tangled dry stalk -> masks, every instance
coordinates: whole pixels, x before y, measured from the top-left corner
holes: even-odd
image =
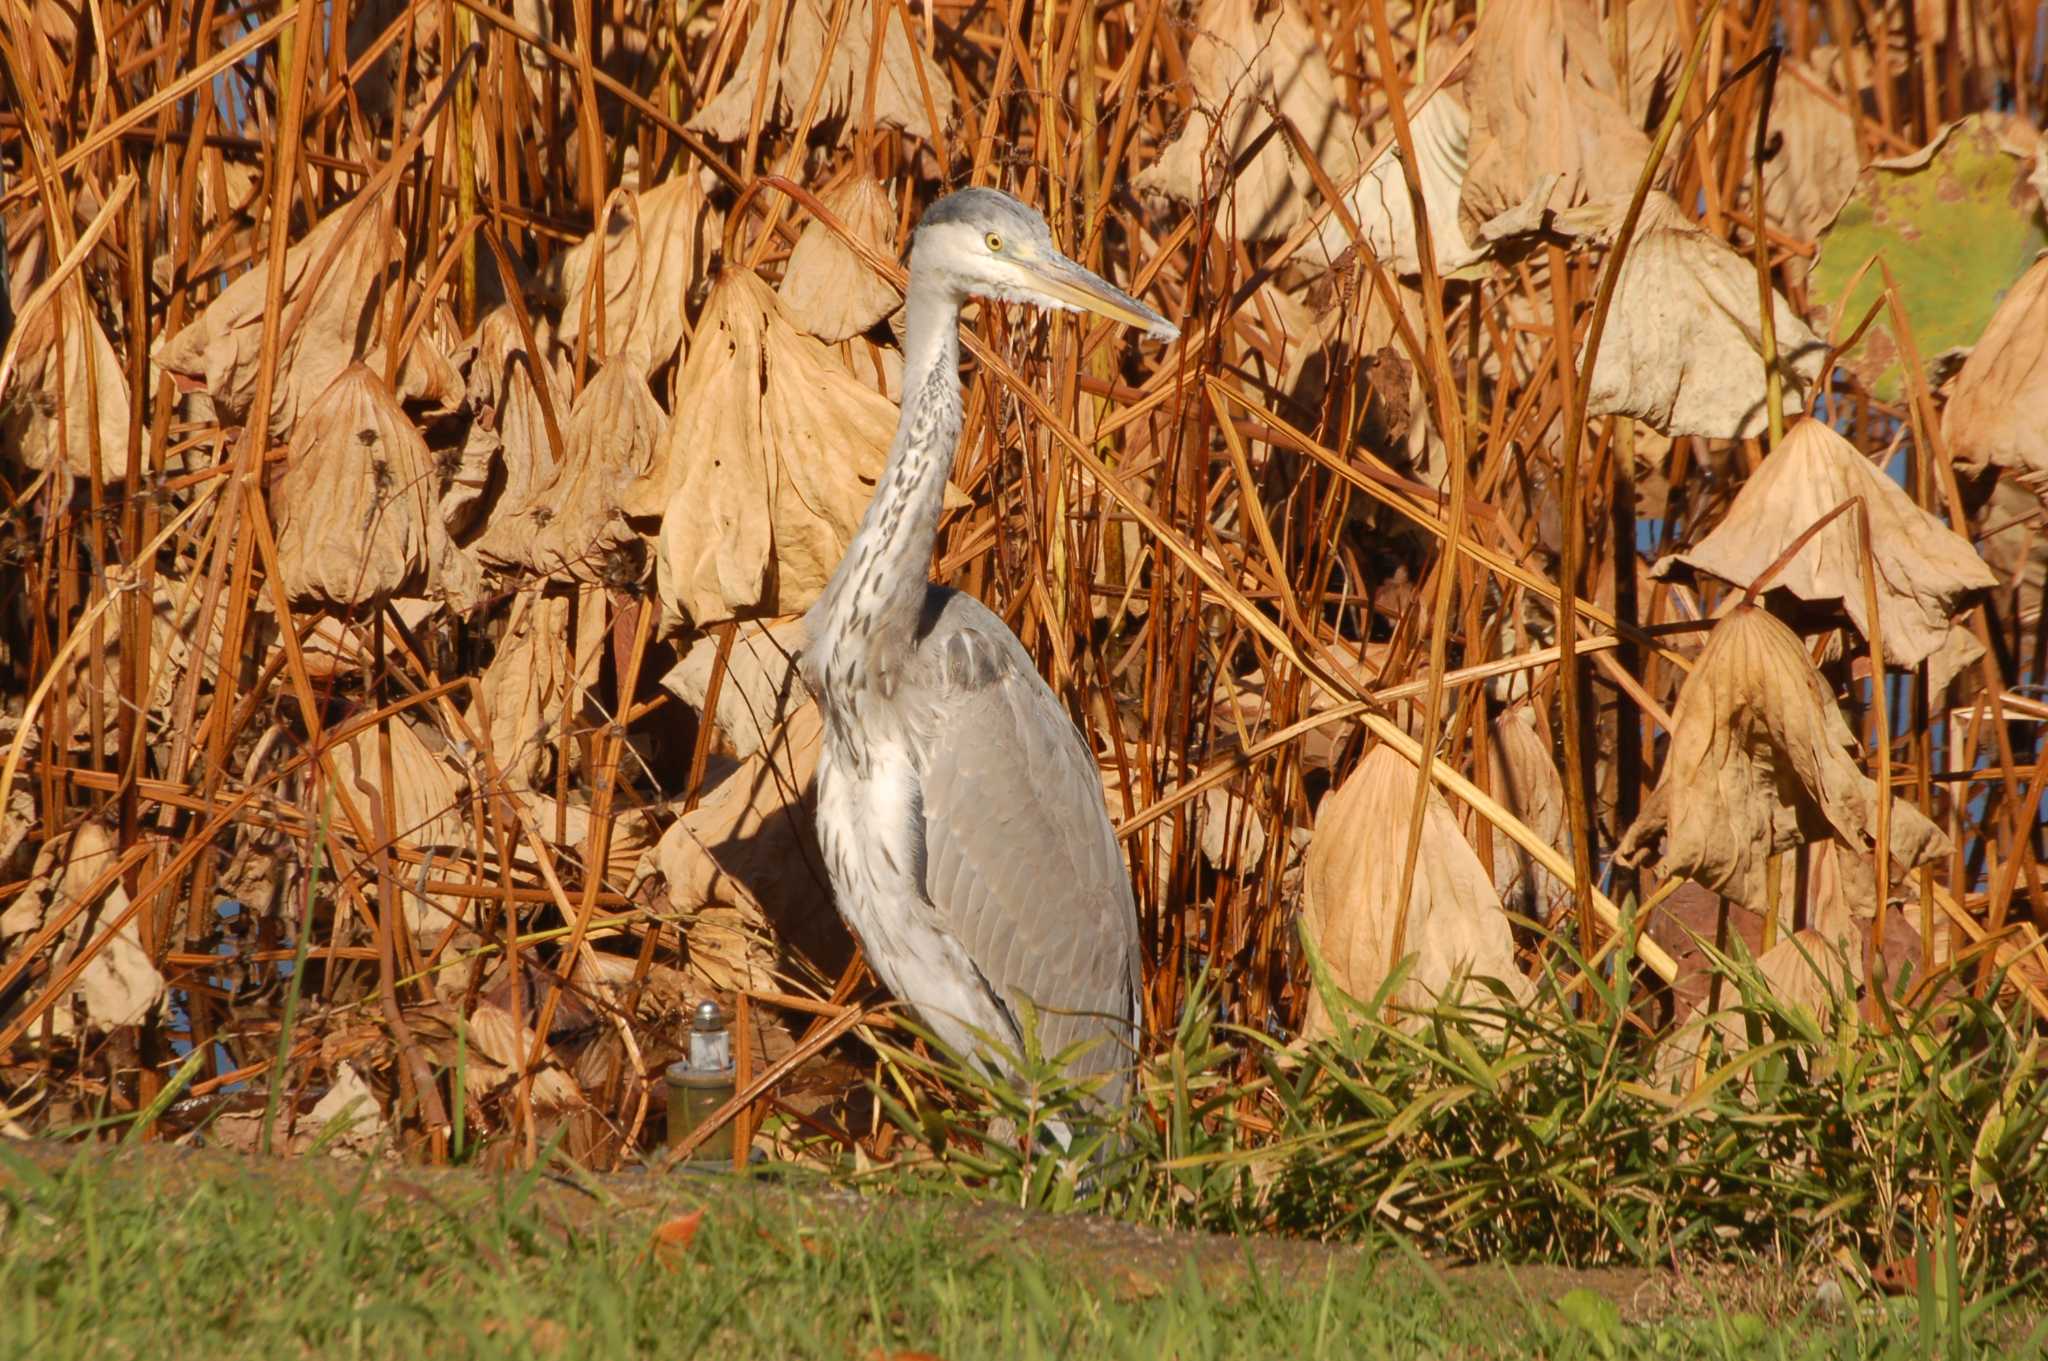
[[[27,1131],[153,1107],[186,1052],[201,1055],[178,1110],[254,1122],[367,1093],[423,1157],[487,1136],[516,1158],[565,1126],[575,1155],[607,1165],[642,1147],[685,1008],[708,991],[741,1004],[743,1118],[868,1140],[873,1126],[783,1080],[870,1016],[805,823],[816,723],[790,676],[791,623],[821,588],[867,498],[895,419],[897,262],[919,210],[947,187],[993,182],[1044,208],[1063,245],[1182,322],[1182,345],[1140,350],[1108,329],[980,311],[964,436],[935,572],[995,606],[1029,646],[1098,752],[1139,895],[1151,1023],[1166,1034],[1204,964],[1230,1020],[1280,1035],[1330,1024],[1308,1000],[1299,926],[1360,996],[1412,952],[1411,1001],[1443,996],[1470,970],[1523,983],[1642,931],[1630,1004],[1654,1037],[1710,1003],[1687,925],[1725,944],[1757,921],[1767,976],[1793,978],[1800,943],[1842,949],[1859,988],[2006,987],[2048,1012],[2041,890],[2048,384],[2042,7],[2029,0],[1695,0],[1032,2],[340,0],[324,5],[0,0],[7,336],[0,377],[7,503],[0,930],[0,1116]]]

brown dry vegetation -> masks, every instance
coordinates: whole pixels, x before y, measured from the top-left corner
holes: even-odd
[[[2001,987],[2048,1015],[2041,825],[2048,391],[2044,11],[2034,0],[1173,2],[341,0],[325,5],[0,0],[8,336],[0,373],[6,588],[0,627],[0,1125],[37,1131],[148,1106],[188,1042],[209,1056],[188,1098],[252,1082],[291,1109],[367,1093],[422,1156],[444,1156],[458,1124],[518,1157],[565,1124],[576,1156],[610,1165],[651,1140],[683,1010],[706,991],[741,1003],[749,1118],[842,1111],[780,1081],[868,1016],[805,820],[817,723],[788,676],[794,619],[820,590],[867,498],[893,426],[899,260],[919,211],[948,187],[995,183],[1044,209],[1061,244],[1180,321],[1179,345],[1141,348],[1113,328],[982,308],[937,576],[987,600],[1018,632],[1098,752],[1138,893],[1152,1030],[1168,1034],[1205,962],[1229,1019],[1282,1036],[1330,1024],[1308,996],[1304,925],[1349,991],[1370,996],[1405,953],[1418,1003],[1472,968],[1514,988],[1643,927],[1633,997],[1644,1033],[1678,1033],[1708,993],[1692,932],[1751,941],[1787,999],[1818,995],[1800,947],[1842,947],[1836,985]]]

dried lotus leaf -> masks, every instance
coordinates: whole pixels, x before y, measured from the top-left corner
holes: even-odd
[[[462,807],[464,782],[451,765],[432,750],[409,722],[394,718],[381,726],[390,733],[393,783],[387,787],[381,775],[380,727],[371,727],[330,746],[333,773],[375,836],[379,803],[395,844],[408,847],[461,851],[470,844],[470,829]],[[405,928],[420,942],[434,941],[455,922],[469,918],[480,900],[419,894],[408,889],[397,894]],[[344,877],[361,869],[371,873],[369,857],[355,843],[354,827],[337,814],[335,826],[347,829],[330,846],[337,872]],[[378,793],[376,804],[364,794],[365,787]]]
[[[432,591],[460,604],[470,602],[478,586],[475,570],[446,535],[437,511],[437,471],[423,439],[377,375],[361,364],[346,369],[308,411],[292,436],[284,473],[273,494],[280,572],[287,595],[296,602],[349,609],[398,595]]]
[[[1469,162],[1462,193],[1462,226],[1471,233],[1499,215],[1525,206],[1541,191],[1540,207],[1562,208],[1586,201],[1629,195],[1648,156],[1650,143],[1624,105],[1593,0],[1519,0],[1515,3],[1485,6],[1473,39],[1474,51],[1461,89],[1470,115]]]
[[[1647,860],[1661,835],[1666,840],[1658,874],[1686,876],[1743,904],[1759,908],[1766,902],[1766,866],[1772,855],[1834,836],[1854,851],[1869,852],[1876,821],[1877,787],[1853,759],[1856,741],[1797,634],[1761,608],[1740,604],[1714,628],[1676,702],[1670,745],[1661,779],[1616,849],[1616,860],[1633,866]],[[1909,802],[1892,800],[1889,850],[1896,861],[1910,869],[1948,851],[1948,839]]]
[[[1548,742],[1538,730],[1532,708],[1518,703],[1493,719],[1488,750],[1491,796],[1550,845],[1564,852],[1569,846],[1566,791]],[[1497,832],[1492,835],[1493,879],[1504,903],[1516,911],[1540,919],[1562,884],[1525,849],[1508,837]]]
[[[734,629],[713,720],[734,756],[743,759],[753,756],[808,696],[797,672],[797,659],[807,635],[801,615],[788,618],[740,623]],[[700,712],[705,709],[720,642],[708,634],[695,641],[661,681],[663,687]]]
[[[1754,265],[1687,218],[1677,204],[1661,193],[1649,196],[1624,261],[1588,393],[1588,414],[1633,416],[1665,435],[1752,439],[1768,427],[1768,409],[1761,322]],[[1818,379],[1825,348],[1775,289],[1771,297],[1785,410],[1803,410],[1807,391]]]
[[[122,883],[116,878],[96,906],[78,914],[58,935],[52,946],[54,964],[61,968],[88,947],[95,953],[72,987],[48,1009],[48,1023],[54,1039],[67,1039],[79,1034],[77,1012],[82,1008],[85,1029],[92,1032],[139,1024],[165,999],[167,984],[144,950],[136,921],[108,933],[108,928],[126,912],[131,902]],[[109,828],[90,820],[68,835],[51,839],[37,852],[32,881],[0,913],[0,947],[9,957],[54,916],[65,912],[114,864],[119,849]],[[12,1020],[16,1009],[36,997],[40,988],[7,999],[0,1021]],[[29,1043],[41,1036],[41,1023],[30,1028]]]
[[[954,108],[952,83],[929,55],[909,40],[904,20],[908,10],[885,10],[881,58],[872,60],[876,0],[847,0],[836,42],[830,29],[834,5],[827,0],[793,0],[783,15],[772,65],[764,59],[775,25],[766,7],[754,11],[745,46],[728,81],[688,125],[690,130],[729,143],[747,139],[759,93],[763,120],[779,127],[790,127],[803,112],[822,67],[822,88],[816,116],[820,122],[840,121],[842,139],[861,117],[873,68],[873,121],[930,142],[934,139],[933,113],[941,127],[951,120]],[[767,69],[768,91],[759,92],[757,84]]]
[[[1764,166],[1764,204],[1767,221],[1799,240],[1814,240],[1834,217],[1855,186],[1860,167],[1860,152],[1855,123],[1844,101],[1828,96],[1821,73],[1796,58],[1788,58],[1777,80],[1769,127],[1777,146]],[[1793,256],[1799,275],[1805,275],[1808,257]]]
[[[775,944],[789,949],[830,975],[849,957],[851,943],[832,903],[809,804],[823,726],[815,704],[805,704],[751,757],[740,763],[672,824],[641,863],[638,880],[659,876],[664,883],[669,912],[682,916],[690,972],[716,988],[762,985],[772,976]]]
[[[1282,0],[1261,16],[1251,0],[1207,0],[1198,14],[1187,54],[1187,81],[1194,102],[1182,131],[1135,180],[1136,189],[1184,204],[1201,203],[1226,195],[1213,209],[1220,229],[1246,242],[1286,236],[1316,195],[1308,169],[1297,164],[1288,138],[1274,134],[1226,188],[1229,169],[1271,122],[1264,104],[1274,101],[1305,139],[1330,177],[1341,181],[1356,168],[1360,152],[1357,128],[1340,98],[1337,83],[1316,36],[1290,0]]]
[[[810,334],[831,345],[861,334],[896,310],[901,300],[894,287],[868,267],[832,229],[815,219],[806,225],[793,249],[778,290],[782,302]],[[893,258],[897,216],[891,195],[871,176],[857,175],[824,194],[823,204],[855,236],[886,258]]]
[[[465,720],[486,744],[493,768],[509,789],[524,790],[546,783],[552,775],[567,693],[577,666],[568,646],[571,601],[565,595],[536,587],[521,591],[516,597],[494,656],[478,680],[479,692]],[[598,657],[594,651],[585,658],[581,688],[594,681]]]
[[[269,429],[274,436],[287,436],[348,366],[371,353],[393,271],[389,259],[405,257],[402,235],[395,237],[388,258],[382,194],[355,200],[329,214],[287,251]],[[183,329],[159,341],[151,354],[159,367],[201,381],[218,411],[242,420],[254,399],[260,363],[269,271],[260,265],[241,274]],[[447,376],[446,362],[410,361],[401,366],[399,399],[428,395],[407,383],[439,384]],[[424,327],[414,346],[432,344]]]
[[[1458,209],[1469,144],[1469,114],[1448,91],[1441,91],[1409,112],[1411,136],[1416,149],[1417,169],[1437,269],[1445,273],[1470,265],[1484,254],[1467,241],[1459,225]],[[1421,273],[1413,207],[1397,147],[1388,147],[1345,198],[1347,207],[1372,255],[1405,276]],[[1333,263],[1354,244],[1342,220],[1331,213],[1304,247],[1306,259]]]
[[[738,616],[799,614],[817,598],[843,555],[870,498],[898,418],[889,401],[853,379],[821,343],[802,333],[768,287],[751,270],[725,270],[712,292],[678,381],[676,411],[662,452],[661,476],[669,491],[658,541],[657,582],[664,608],[701,627]]]
[[[548,361],[533,362],[514,314],[508,304],[485,316],[473,338],[468,369],[468,399],[473,415],[451,479],[439,505],[443,523],[457,531],[485,517],[473,543],[479,556],[496,565],[528,568],[541,514],[550,511],[544,494],[559,472],[556,436],[567,439],[561,426],[571,411],[568,383],[562,373]],[[557,424],[551,436],[548,413],[553,411]]]
[[[55,469],[73,478],[90,479],[97,459],[102,483],[119,482],[127,473],[131,408],[127,376],[95,313],[75,279],[64,284],[24,321],[12,342],[16,347],[15,365],[0,399],[0,444],[32,470]]]
[[[602,236],[595,232],[555,258],[540,278],[540,288],[555,318],[535,324],[540,340],[560,361],[571,358],[602,310],[602,344],[592,346],[592,358],[605,363],[629,357],[645,379],[676,354],[685,330],[682,300],[704,275],[709,256],[716,248],[721,219],[694,174],[679,173],[643,194],[620,188],[606,203]],[[602,266],[601,298],[593,275]]]
[[[1719,525],[1692,549],[1664,558],[1652,570],[1651,576],[1668,581],[1691,571],[1705,572],[1741,587],[1751,584],[1826,513],[1853,497],[1861,499],[1868,512],[1885,658],[1893,665],[1911,667],[1943,650],[1956,618],[1974,597],[1996,585],[1995,577],[1967,541],[1913,502],[1900,486],[1871,465],[1853,446],[1821,421],[1802,418],[1743,485]],[[1772,580],[1772,587],[1813,602],[1838,602],[1868,637],[1859,525],[1853,509],[1824,526]]]
[[[649,488],[668,422],[635,364],[616,360],[599,373],[578,397],[562,436],[566,453],[552,483],[536,494],[528,517],[536,527],[529,562],[535,569],[578,580],[623,585],[644,579],[650,564],[646,542],[627,517],[657,515],[661,507]]]
[[[1376,745],[1319,807],[1305,865],[1303,926],[1323,956],[1332,982],[1352,998],[1371,999],[1389,978],[1402,871],[1418,771],[1390,746]],[[1527,985],[1515,964],[1512,934],[1488,876],[1441,795],[1430,790],[1406,917],[1403,948],[1417,959],[1394,999],[1400,1006],[1418,1008],[1480,995],[1465,988],[1468,979],[1494,977],[1519,994]],[[1332,1034],[1336,1025],[1320,993],[1311,997],[1304,1033],[1313,1038]]]
[[[2048,254],[2032,265],[1999,305],[1981,339],[1954,379],[1943,419],[1943,432],[1951,454],[1959,466],[1978,472],[1988,466],[2048,478]]]

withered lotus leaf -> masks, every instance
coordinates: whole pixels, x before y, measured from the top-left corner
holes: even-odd
[[[359,198],[327,215],[286,252],[277,362],[268,428],[273,435],[286,436],[346,367],[378,349],[381,305],[397,271],[386,251],[385,212],[380,197],[367,201]],[[163,369],[201,380],[219,413],[245,420],[258,380],[269,270],[262,263],[242,273],[184,328],[156,343],[152,358]],[[445,360],[415,362],[402,355],[398,397],[439,396],[416,385],[438,387],[451,371]],[[405,249],[402,234],[393,233],[391,249],[398,259]],[[431,344],[425,329],[414,345]]]
[[[895,288],[861,261],[839,236],[820,220],[807,224],[793,249],[778,291],[781,300],[809,333],[828,344],[836,344],[869,329],[896,309],[900,300]],[[824,194],[822,203],[854,234],[885,257],[894,257],[896,213],[889,194],[873,176],[856,175]]]
[[[1758,606],[1739,605],[1715,626],[1678,698],[1668,752],[1660,781],[1617,846],[1616,858],[1626,865],[1642,864],[1665,838],[1659,875],[1681,875],[1759,910],[1766,901],[1766,867],[1771,855],[1834,837],[1853,850],[1869,853],[1875,830],[1877,787],[1854,760],[1855,740],[1801,641],[1787,626]],[[1909,802],[1896,797],[1891,805],[1890,848],[1894,860],[1910,869],[1948,851],[1948,839]]]
[[[875,0],[847,0],[836,42],[830,29],[834,6],[826,0],[793,0],[776,24],[766,6],[753,12],[745,46],[725,86],[689,123],[690,130],[732,143],[748,136],[762,71],[768,69],[768,87],[762,104],[764,121],[787,128],[801,116],[820,68],[826,73],[817,116],[820,122],[841,122],[841,137],[860,124],[871,68],[874,64],[873,115],[875,122],[929,141],[934,136],[933,115],[941,128],[951,120],[954,106],[951,81],[924,50],[910,42],[905,24],[908,12],[886,4],[879,64],[872,61],[876,16]],[[780,30],[772,63],[763,62],[773,31]]]
[[[1855,123],[1843,98],[1829,96],[1823,74],[1795,57],[1787,57],[1777,79],[1769,126],[1777,147],[1764,166],[1764,205],[1767,220],[1793,238],[1813,241],[1832,220],[1855,187],[1861,164]],[[1794,256],[1798,272],[1804,275],[1807,257]]]
[[[1990,466],[2038,476],[2048,476],[2048,255],[2036,260],[2002,301],[1978,343],[1954,380],[1942,425],[1950,452],[1958,464],[1975,471]]]
[[[796,660],[807,636],[801,615],[788,618],[745,622],[735,627],[712,719],[734,756],[743,759],[753,756],[808,697],[797,671]],[[662,686],[698,712],[705,710],[720,640],[706,634],[695,641],[662,679]]]
[[[730,770],[692,810],[679,816],[642,861],[637,880],[659,877],[665,887],[668,912],[682,917],[691,971],[716,988],[759,984],[772,976],[774,942],[789,947],[827,970],[846,957],[849,942],[834,911],[808,803],[823,726],[815,705],[806,703],[756,753]]]
[[[552,482],[534,497],[527,516],[534,526],[530,562],[536,569],[573,579],[622,585],[643,579],[650,564],[648,545],[627,517],[658,515],[661,506],[650,485],[668,422],[635,364],[624,360],[612,362],[591,380],[577,399],[563,434],[565,457]]]
[[[1651,194],[1627,250],[1588,392],[1588,413],[1631,415],[1664,434],[1724,438],[1754,438],[1769,424],[1755,268],[1719,238],[1697,227],[1667,195]],[[1803,410],[1807,389],[1818,379],[1825,348],[1780,294],[1772,292],[1777,353],[1786,410]]]
[[[1483,253],[1468,243],[1459,224],[1459,205],[1469,142],[1469,115],[1449,92],[1441,91],[1417,108],[1409,109],[1411,135],[1416,149],[1417,169],[1437,270],[1447,273],[1473,263]],[[1413,208],[1397,147],[1388,147],[1346,196],[1346,206],[1373,256],[1404,275],[1417,275],[1421,270]],[[1354,244],[1343,222],[1333,213],[1327,217],[1303,249],[1307,260],[1334,262]]]
[[[591,234],[552,261],[539,282],[553,316],[535,321],[543,343],[553,345],[558,362],[571,359],[586,334],[601,334],[590,354],[601,363],[630,358],[644,378],[675,355],[684,332],[683,300],[703,274],[709,255],[716,248],[720,219],[694,174],[679,173],[642,194],[623,187],[612,194],[605,207],[603,232]],[[592,275],[602,265],[601,297]],[[595,330],[600,313],[604,324],[601,333]]]
[[[564,714],[564,698],[577,664],[569,652],[570,601],[566,595],[536,586],[518,592],[492,660],[478,679],[479,694],[464,717],[486,744],[499,779],[512,790],[531,789],[551,776]],[[586,682],[594,680],[599,658],[594,648],[586,660]]]
[[[1313,180],[1284,135],[1271,136],[1234,181],[1227,181],[1230,166],[1271,123],[1265,104],[1273,101],[1302,135],[1332,179],[1341,181],[1359,164],[1357,128],[1339,95],[1336,81],[1315,34],[1291,0],[1281,0],[1261,15],[1252,0],[1206,0],[1197,15],[1187,54],[1187,82],[1194,102],[1182,131],[1134,181],[1138,189],[1182,204],[1217,200],[1214,209],[1219,229],[1243,241],[1273,239],[1286,235],[1314,195]]]
[[[1353,998],[1371,999],[1392,972],[1398,897],[1418,771],[1393,748],[1378,744],[1319,806],[1305,864],[1303,926],[1321,951],[1334,983]],[[1406,1007],[1425,1007],[1436,1001],[1456,1002],[1468,977],[1492,977],[1519,991],[1524,981],[1515,965],[1512,936],[1489,877],[1443,798],[1431,789],[1407,912],[1403,950],[1418,957],[1395,1000]],[[1304,1031],[1310,1038],[1332,1034],[1336,1025],[1321,996],[1312,997]]]
[[[74,1014],[82,1004],[84,1027],[93,1033],[141,1023],[165,998],[167,984],[144,950],[136,922],[131,921],[103,941],[98,938],[131,904],[124,886],[117,878],[95,908],[80,913],[56,938],[54,961],[59,968],[70,962],[90,943],[97,951],[68,993],[57,999],[47,1014],[54,1039],[76,1036],[80,1025]],[[0,914],[0,949],[11,955],[53,915],[67,909],[113,865],[119,849],[107,825],[89,820],[68,835],[51,838],[37,852],[32,879]],[[8,1019],[42,989],[34,988],[0,1006],[0,1019]],[[31,1043],[43,1033],[40,1023],[29,1030]]]
[[[1492,722],[1489,748],[1490,782],[1487,792],[1546,842],[1562,851],[1569,845],[1566,790],[1549,745],[1537,727],[1531,706],[1521,702],[1505,710]],[[1493,882],[1504,903],[1512,909],[1539,918],[1553,891],[1560,887],[1555,877],[1512,839],[1496,832],[1492,837]]]
[[[1797,422],[1736,495],[1720,524],[1692,549],[1662,559],[1651,571],[1660,580],[1699,570],[1746,588],[1824,515],[1851,497],[1860,497],[1868,510],[1884,654],[1891,664],[1909,668],[1942,650],[1957,616],[1975,596],[1997,585],[1994,575],[1965,539],[1911,501],[1900,485],[1875,468],[1850,443],[1820,421],[1805,417]],[[1840,603],[1859,629],[1869,636],[1857,513],[1851,509],[1822,528],[1770,583],[1806,601]]]
[[[0,394],[0,447],[9,448],[31,470],[54,468],[79,480],[92,477],[96,446],[101,481],[118,482],[128,471],[130,404],[128,382],[120,360],[75,279],[60,286],[37,311],[27,317],[16,340],[17,358],[5,392]]]
[[[296,602],[340,608],[356,607],[397,595],[431,591],[462,605],[472,599],[478,586],[475,569],[448,538],[437,510],[437,474],[425,442],[379,377],[359,363],[346,369],[309,409],[292,436],[285,471],[272,495],[281,573],[287,594]]]
[[[342,783],[371,836],[380,835],[378,804],[388,825],[380,832],[406,847],[460,850],[470,843],[470,830],[461,805],[464,780],[403,718],[392,718],[384,726],[390,732],[393,782],[388,787],[382,776],[379,729],[372,726],[330,746],[333,777]],[[436,938],[455,922],[464,919],[476,905],[471,898],[398,892],[404,927],[422,942]],[[356,843],[354,826],[336,813],[336,826],[342,830],[331,845],[336,871],[344,876],[366,867],[370,856]],[[378,794],[375,804],[364,793],[365,786]]]
[[[1548,206],[1557,207],[1630,194],[1649,152],[1649,141],[1625,107],[1593,0],[1523,0],[1484,7],[1474,39],[1474,51],[1464,80],[1463,95],[1471,117],[1468,167],[1463,188],[1463,227],[1470,233],[1502,213],[1526,204],[1548,175],[1558,177],[1548,192]]]
[[[664,608],[701,626],[740,616],[798,614],[815,600],[839,561],[870,498],[898,417],[891,403],[854,379],[821,343],[803,334],[764,282],[750,270],[730,268],[715,285],[678,379],[676,406],[661,459],[662,478],[669,489],[658,541],[657,582]]]
[[[484,560],[503,566],[530,567],[538,508],[546,512],[545,489],[554,481],[567,448],[557,451],[551,441],[546,411],[551,408],[563,439],[571,408],[569,385],[558,368],[544,359],[534,363],[510,306],[495,310],[483,319],[469,345],[468,394],[471,421],[439,509],[443,524],[453,532],[475,531],[474,548]],[[535,344],[545,352],[548,343],[536,336]],[[478,515],[484,516],[480,532],[473,529]]]

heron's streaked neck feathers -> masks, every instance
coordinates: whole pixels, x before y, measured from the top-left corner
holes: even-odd
[[[962,422],[958,328],[960,299],[920,287],[914,277],[907,301],[902,413],[882,474],[856,535],[811,616],[811,638],[806,657],[807,677],[814,688],[829,694],[872,687],[890,693],[914,644],[916,626],[925,602],[945,484],[952,465]]]

